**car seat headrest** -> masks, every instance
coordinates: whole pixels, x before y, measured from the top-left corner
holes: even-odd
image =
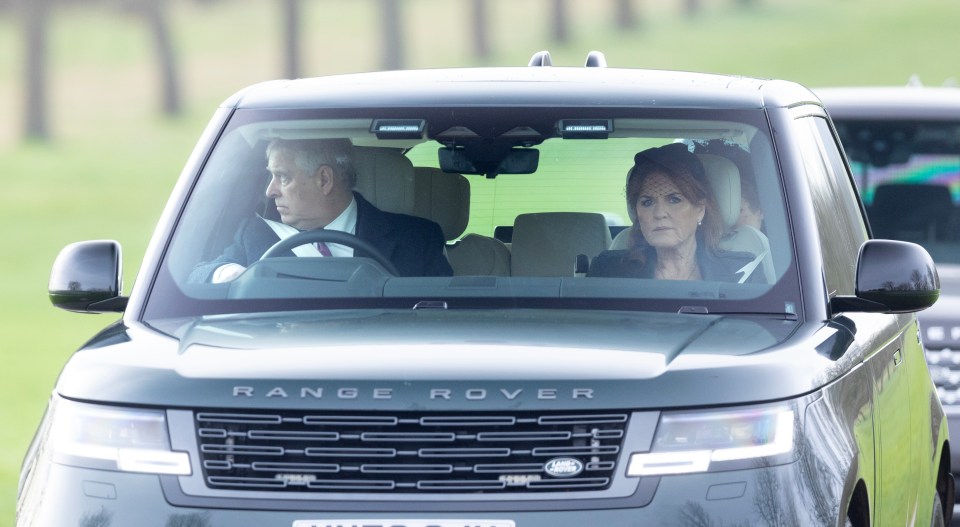
[[[384,211],[405,214],[413,214],[415,203],[415,186],[413,166],[409,159],[398,149],[378,147],[355,147],[355,157],[354,162],[357,177],[355,189],[375,206]]]
[[[723,231],[731,229],[736,223],[740,214],[741,194],[739,169],[730,159],[714,154],[696,154],[702,163],[708,180],[711,186],[723,224]]]
[[[414,167],[415,187],[415,201],[413,214],[433,221],[439,224],[447,241],[455,240],[461,236],[466,229],[469,221],[470,203],[470,184],[463,175],[455,173],[446,173],[437,168],[423,167]]]
[[[578,254],[585,255],[589,260],[608,248],[611,242],[611,235],[604,216],[598,213],[574,212],[522,213],[515,218],[512,238],[511,275],[516,276],[574,276]]]

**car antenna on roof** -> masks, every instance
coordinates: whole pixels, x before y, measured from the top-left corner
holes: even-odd
[[[585,67],[596,67],[603,68],[607,67],[607,63],[605,57],[603,53],[599,51],[590,51],[587,56],[585,64]]]
[[[544,50],[536,53],[533,55],[528,64],[528,66],[535,67],[548,66],[552,66],[552,60],[549,51]]]

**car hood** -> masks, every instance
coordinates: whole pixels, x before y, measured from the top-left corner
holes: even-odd
[[[115,326],[73,356],[57,388],[60,394],[70,398],[178,407],[237,407],[419,410],[520,408],[665,407],[772,400],[804,394],[829,381],[850,338],[841,326],[811,325],[770,317],[570,311],[435,311],[286,313],[278,315],[208,317],[183,324],[175,339],[141,327]]]

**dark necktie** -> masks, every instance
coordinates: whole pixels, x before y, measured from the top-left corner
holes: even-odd
[[[325,257],[329,257],[333,255],[327,245],[323,242],[316,242],[316,246],[321,255]]]

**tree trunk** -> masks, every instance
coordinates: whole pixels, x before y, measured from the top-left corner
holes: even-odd
[[[169,115],[175,115],[181,113],[182,107],[179,85],[180,85],[166,11],[168,3],[154,0],[146,0],[140,4],[154,42],[158,70],[160,77],[162,93],[162,111]]]
[[[403,49],[402,48],[402,33],[400,15],[400,0],[380,0],[383,26],[383,68],[386,70],[396,70],[402,68]]]
[[[284,77],[294,79],[301,76],[301,69],[300,22],[302,10],[301,0],[283,0],[282,6],[283,14],[284,54]]]
[[[633,4],[632,0],[615,0],[615,24],[618,29],[623,30],[630,30],[635,29],[638,25],[638,16]]]
[[[487,4],[486,0],[472,0],[472,12],[474,52],[477,57],[486,58],[490,56],[490,48],[488,36],[488,19]]]
[[[567,7],[566,0],[553,0],[552,5],[552,34],[553,40],[560,43],[564,43],[569,40],[569,36],[567,20]]]
[[[26,99],[25,109],[24,136],[28,139],[49,140],[48,119],[47,38],[50,14],[48,0],[21,0],[22,15],[24,23],[25,55],[24,95]]]

